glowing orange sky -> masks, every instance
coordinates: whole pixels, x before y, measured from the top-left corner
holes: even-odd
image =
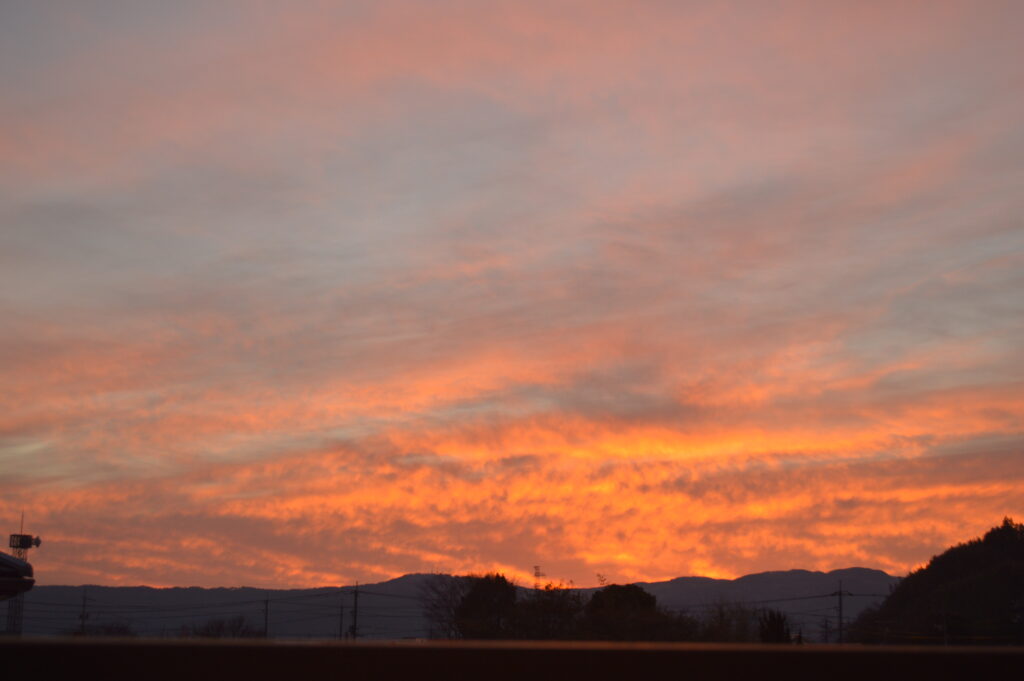
[[[1017,2],[784,3],[488,2],[380,2],[321,3],[19,3],[0,8],[0,512],[12,532],[22,509],[44,545],[32,554],[41,583],[304,586],[373,581],[410,572],[500,570],[524,580],[538,563],[556,581],[653,580],[693,574],[731,576],[772,569],[868,566],[900,574],[1024,509],[1024,55],[1017,34],[1024,12]]]

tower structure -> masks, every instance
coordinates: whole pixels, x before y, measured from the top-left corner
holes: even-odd
[[[22,514],[21,527],[19,534],[11,534],[9,538],[9,547],[13,556],[18,559],[27,563],[28,552],[31,548],[40,546],[42,539],[24,533],[24,514]],[[9,599],[7,605],[7,634],[12,635],[21,635],[22,629],[24,602],[24,591]]]

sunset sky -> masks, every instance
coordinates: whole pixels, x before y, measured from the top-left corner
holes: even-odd
[[[68,2],[0,3],[0,533],[17,532],[20,513],[44,544],[31,552],[39,583],[295,587],[377,581],[410,572],[502,572],[525,583],[536,564],[552,579],[584,585],[696,575],[731,577],[764,570],[872,567],[900,575],[1024,508],[1024,4],[1016,1],[715,2],[645,1]]]

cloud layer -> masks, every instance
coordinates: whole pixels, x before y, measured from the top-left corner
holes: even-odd
[[[310,3],[299,9],[249,2],[240,4],[22,5],[0,8],[0,481],[0,514],[13,528],[21,509],[46,542],[34,559],[46,583],[297,586],[371,580],[414,571],[502,571],[524,578],[537,563],[554,577],[590,586],[599,572],[614,581],[864,565],[901,573],[1024,508],[1024,199],[1024,55],[1014,30],[1024,18],[1017,3],[787,3],[708,6],[702,3]]]

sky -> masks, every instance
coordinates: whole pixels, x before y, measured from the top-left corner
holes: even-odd
[[[1024,509],[1024,3],[1012,1],[712,2],[655,1],[11,2],[0,9],[0,532],[26,530],[44,541],[31,555],[40,584],[306,587],[378,581],[410,572],[500,572],[529,584],[536,564],[549,580],[582,586],[693,575],[732,577],[766,570],[872,567],[900,575]]]

